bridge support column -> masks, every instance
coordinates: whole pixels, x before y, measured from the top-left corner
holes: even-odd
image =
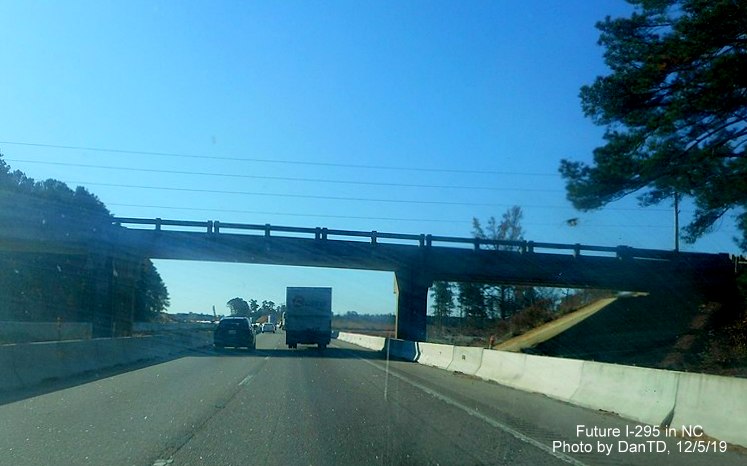
[[[399,339],[414,341],[426,341],[426,322],[428,290],[432,282],[420,272],[409,269],[405,269],[395,272],[395,282],[397,298],[397,304],[395,336]]]
[[[136,296],[136,284],[142,269],[141,259],[129,256],[114,256],[110,254],[91,254],[88,259],[87,268],[89,288],[88,305],[88,315],[92,325],[92,337],[97,338],[105,338],[131,336]]]
[[[118,337],[131,336],[134,318],[137,289],[137,282],[141,277],[143,266],[142,259],[130,256],[117,257],[113,262],[112,311],[113,330],[112,330],[113,336]]]
[[[87,270],[89,278],[90,288],[88,300],[88,313],[92,326],[92,338],[109,338],[113,336],[112,304],[113,300],[113,278],[112,274],[113,264],[113,259],[110,255],[92,254],[88,257]]]

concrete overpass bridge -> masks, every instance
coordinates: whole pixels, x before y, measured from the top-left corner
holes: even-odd
[[[6,227],[0,230],[0,250],[90,255],[91,260],[115,263],[120,258],[130,257],[339,268],[394,272],[397,290],[396,337],[413,341],[425,340],[428,289],[434,281],[475,282],[494,284],[603,289],[654,292],[675,289],[695,289],[708,295],[717,295],[734,288],[734,267],[728,254],[687,253],[661,250],[523,241],[498,241],[444,236],[407,234],[233,223],[129,218],[114,218],[112,227],[103,232],[73,235],[49,228]],[[99,280],[97,304],[101,314],[112,300],[112,284]],[[99,252],[91,255],[91,245],[95,243]]]

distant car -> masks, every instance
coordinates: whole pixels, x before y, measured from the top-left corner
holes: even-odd
[[[275,333],[276,329],[274,324],[270,323],[265,323],[263,324],[262,325],[262,333]]]
[[[250,350],[256,349],[256,342],[253,329],[248,318],[244,317],[227,317],[220,320],[214,332],[214,346],[216,350],[221,350],[226,347],[232,347],[237,348],[244,347]]]

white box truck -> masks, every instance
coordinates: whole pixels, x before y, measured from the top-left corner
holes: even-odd
[[[324,349],[331,341],[332,301],[332,289],[328,287],[287,287],[285,325],[286,343],[289,348],[297,348],[297,344],[316,344],[320,349]]]

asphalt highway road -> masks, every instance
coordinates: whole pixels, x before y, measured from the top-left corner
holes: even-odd
[[[577,425],[602,428],[635,425],[610,414],[582,409],[538,395],[521,392],[469,377],[411,363],[387,360],[379,354],[337,341],[322,353],[313,347],[285,348],[283,333],[258,335],[257,351],[195,352],[171,360],[58,382],[34,390],[0,395],[0,465],[34,465],[332,465],[619,464],[747,464],[747,455],[732,446],[726,453],[679,454],[675,438],[666,440],[669,453],[565,453],[552,442],[578,443]],[[601,439],[605,443],[617,443],[612,439]]]

